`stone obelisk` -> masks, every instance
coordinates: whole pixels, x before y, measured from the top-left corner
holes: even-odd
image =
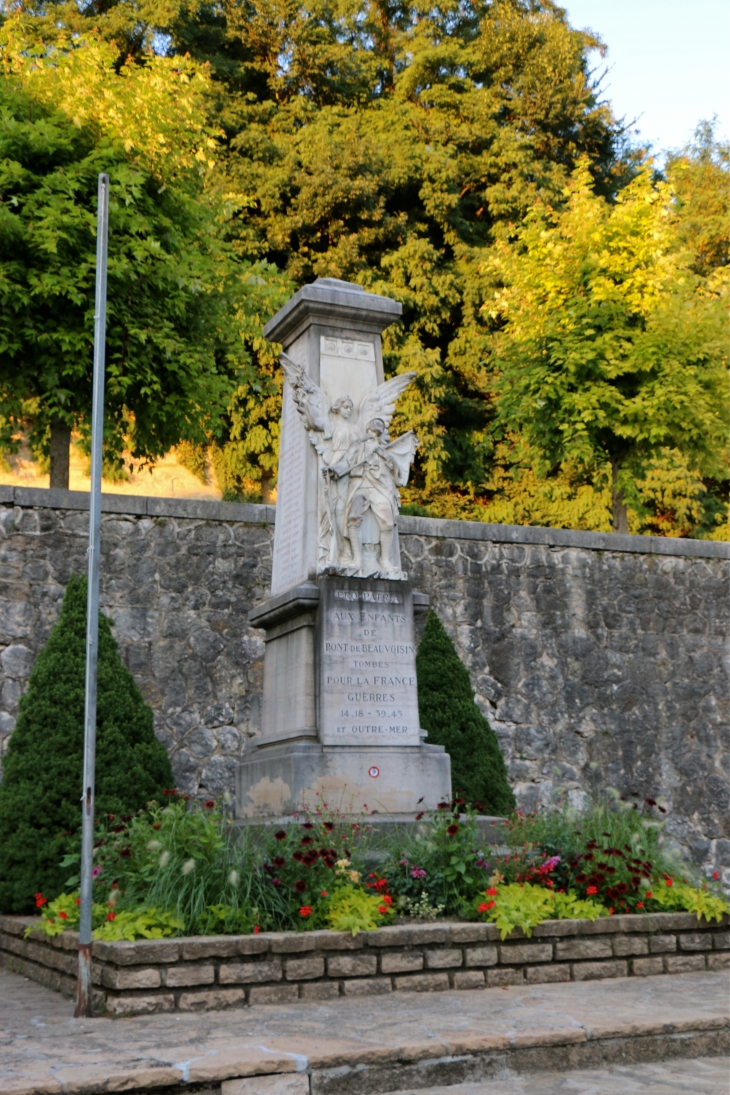
[[[238,768],[237,797],[239,817],[281,816],[326,802],[347,812],[362,810],[404,817],[450,797],[450,759],[441,746],[425,744],[418,716],[415,658],[414,612],[427,608],[428,597],[414,592],[401,563],[397,526],[398,488],[406,483],[418,441],[410,432],[391,439],[390,426],[397,399],[414,377],[406,373],[384,381],[380,333],[402,313],[400,303],[364,291],[360,286],[328,278],[304,287],[266,324],[265,336],[283,346],[284,382],[271,597],[250,614],[250,622],[265,633],[264,689],[261,733]]]

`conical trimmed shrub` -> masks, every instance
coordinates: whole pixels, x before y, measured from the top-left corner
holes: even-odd
[[[474,701],[469,674],[435,612],[431,610],[420,642],[416,659],[420,721],[428,736],[428,743],[443,745],[451,759],[452,787],[471,804],[477,803],[483,813],[494,816],[506,816],[515,809],[515,797],[508,783],[505,763],[496,735]]]
[[[85,694],[86,579],[72,577],[66,591],[60,616],[34,666],[4,760],[0,797],[0,912],[27,912],[34,908],[34,894],[41,890],[50,899],[62,892],[69,871],[58,866],[80,828],[83,769],[84,700]],[[107,617],[99,613],[99,635],[96,774],[96,813],[130,814],[174,783],[170,763],[163,745],[154,737],[152,712],[120,657]]]

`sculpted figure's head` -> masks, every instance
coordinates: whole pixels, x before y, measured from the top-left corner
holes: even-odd
[[[373,418],[367,425],[367,433],[371,435],[371,436],[380,437],[385,430],[385,424],[383,420],[379,418]]]
[[[351,417],[354,407],[352,399],[348,396],[344,396],[337,399],[334,404],[332,409],[334,413],[340,414],[344,419],[348,419]]]

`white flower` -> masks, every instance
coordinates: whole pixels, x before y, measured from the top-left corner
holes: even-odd
[[[149,841],[147,845],[147,850],[152,852],[159,850],[162,846],[159,840],[154,839]]]
[[[238,871],[234,869],[230,871],[229,878],[229,882],[231,886],[236,887],[239,881],[239,875]]]
[[[166,850],[162,852],[159,861],[159,867],[165,867],[169,861],[170,857],[170,852]]]
[[[195,866],[195,862],[194,858],[190,858],[184,863],[182,867],[182,871],[183,875],[188,875],[193,870]]]
[[[346,868],[350,866],[350,861],[347,859],[341,859],[337,861],[337,866],[340,870]]]

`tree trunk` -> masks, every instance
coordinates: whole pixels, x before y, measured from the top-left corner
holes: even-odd
[[[58,416],[53,416],[51,420],[50,459],[50,488],[69,489],[69,453],[71,437],[70,427]]]
[[[623,493],[618,484],[618,478],[621,468],[621,460],[612,460],[612,532],[617,533],[628,534],[628,513],[626,505],[623,498]]]
[[[262,501],[263,504],[273,504],[274,500],[272,488],[273,474],[273,470],[263,470],[261,475]]]

